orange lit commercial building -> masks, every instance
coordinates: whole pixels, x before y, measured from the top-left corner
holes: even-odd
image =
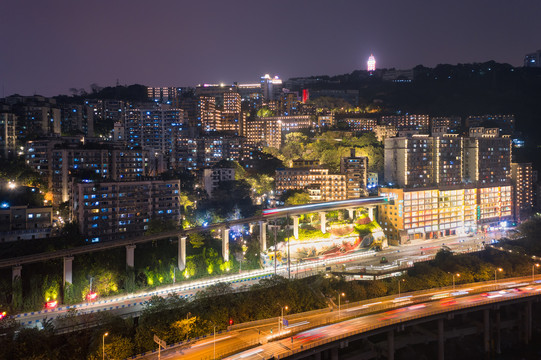
[[[390,194],[395,200],[394,205],[386,204],[379,207],[379,222],[389,239],[390,243],[399,244],[415,239],[425,239],[476,232],[512,219],[511,144],[509,136],[499,136],[498,129],[472,128],[469,137],[460,137],[455,134],[446,134],[441,131],[433,131],[433,135],[415,135],[408,137],[392,138],[385,140],[385,182],[400,188],[380,188],[380,194]]]
[[[429,239],[452,235],[462,235],[476,231],[483,226],[511,219],[511,186],[482,188],[459,188],[451,190],[429,189],[398,189],[384,188],[380,189],[380,195],[389,194],[395,201],[393,205],[379,205],[379,222],[388,238],[390,243],[395,245],[402,244],[414,239]]]

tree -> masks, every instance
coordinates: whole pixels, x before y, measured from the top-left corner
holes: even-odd
[[[197,319],[197,317],[189,317],[191,318],[179,320],[172,323],[170,327],[170,333],[169,338],[171,342],[178,342],[183,341],[189,339],[190,335],[194,332]]]
[[[290,206],[295,205],[300,205],[305,204],[310,202],[310,196],[307,192],[303,191],[294,191],[290,192],[286,192],[283,197],[284,198],[284,202],[285,204]]]
[[[120,360],[128,358],[134,354],[134,345],[132,340],[128,338],[120,336],[114,335],[110,335],[105,343],[105,353],[108,359],[115,360]]]
[[[206,237],[201,233],[194,233],[189,235],[189,239],[190,243],[193,247],[194,248],[198,248],[202,247],[205,243]]]

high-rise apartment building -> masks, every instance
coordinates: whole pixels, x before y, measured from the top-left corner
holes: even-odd
[[[89,99],[84,101],[85,105],[91,108],[93,115],[93,119],[95,124],[104,122],[113,124],[119,122],[123,124],[124,122],[124,117],[126,109],[129,106],[124,101],[110,100],[103,100]]]
[[[68,135],[83,134],[89,137],[94,137],[94,113],[93,109],[86,105],[67,104],[69,105],[61,105],[61,130],[63,135],[70,134]]]
[[[463,180],[468,183],[472,183],[478,186],[491,186],[492,184],[507,185],[511,183],[511,140],[509,136],[505,135],[500,137],[497,129],[488,129],[482,128],[470,128],[469,137],[463,139],[464,143],[464,167]]]
[[[142,147],[145,150],[168,157],[171,156],[174,149],[175,140],[183,128],[185,120],[183,110],[163,105],[157,108],[145,109],[130,109],[126,112],[124,130],[127,145],[132,148]]]
[[[279,98],[282,91],[282,80],[277,76],[272,77],[268,74],[261,77],[261,88],[264,101],[271,101],[276,100]]]
[[[511,174],[513,186],[513,216],[515,221],[521,222],[529,218],[532,213],[534,200],[533,191],[534,182],[533,181],[533,171],[531,163],[511,163]]]
[[[221,112],[217,109],[216,104],[216,98],[211,96],[200,96],[198,100],[198,113],[197,118],[198,122],[201,126],[204,132],[212,132],[221,130]]]
[[[0,157],[6,158],[10,156],[14,156],[16,154],[17,138],[16,128],[17,126],[17,118],[15,114],[11,113],[0,113]]]
[[[159,180],[145,180],[141,181],[115,182],[85,182],[73,184],[72,217],[78,221],[80,232],[85,235],[88,242],[98,242],[129,238],[143,235],[148,228],[150,220],[159,220],[173,224],[178,225],[180,217],[180,206],[179,202],[180,180],[165,181]]]
[[[384,170],[384,182],[397,185],[401,187],[423,187],[435,185],[434,169],[434,139],[426,135],[414,135],[410,138],[401,137],[399,138],[389,138],[385,139],[384,159],[385,159]]]
[[[179,100],[181,92],[181,88],[173,87],[147,87],[147,95],[149,100],[158,103],[165,104],[169,104],[177,108],[179,104]]]
[[[355,154],[355,149],[351,149],[350,157],[341,158],[340,169],[340,173],[345,175],[346,187],[346,199],[352,199],[359,198],[368,195],[367,185],[368,186],[368,157],[357,157]]]

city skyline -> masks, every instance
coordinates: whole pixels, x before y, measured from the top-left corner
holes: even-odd
[[[56,1],[45,4],[34,1],[31,5],[8,1],[0,5],[0,28],[5,37],[7,51],[0,55],[2,96],[38,94],[48,96],[70,93],[69,88],[88,88],[93,83],[103,86],[138,83],[153,86],[191,86],[204,83],[256,82],[265,73],[277,74],[283,79],[298,76],[343,74],[366,69],[366,61],[373,52],[379,68],[409,69],[417,65],[434,66],[440,63],[467,63],[493,60],[521,67],[525,54],[535,51],[541,46],[531,34],[541,33],[541,26],[535,17],[541,8],[541,4],[530,3],[519,8],[501,1],[487,5],[481,3],[425,4],[419,1],[405,3],[389,1],[369,4],[365,3],[312,1],[288,2],[253,2],[240,1],[234,6],[221,2],[208,2],[204,4],[168,2],[152,7],[143,2],[118,2],[111,4],[99,1],[90,9],[69,1]]]

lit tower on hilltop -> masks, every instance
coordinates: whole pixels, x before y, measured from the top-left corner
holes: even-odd
[[[372,72],[376,70],[376,62],[375,57],[371,54],[367,62],[367,71]]]

